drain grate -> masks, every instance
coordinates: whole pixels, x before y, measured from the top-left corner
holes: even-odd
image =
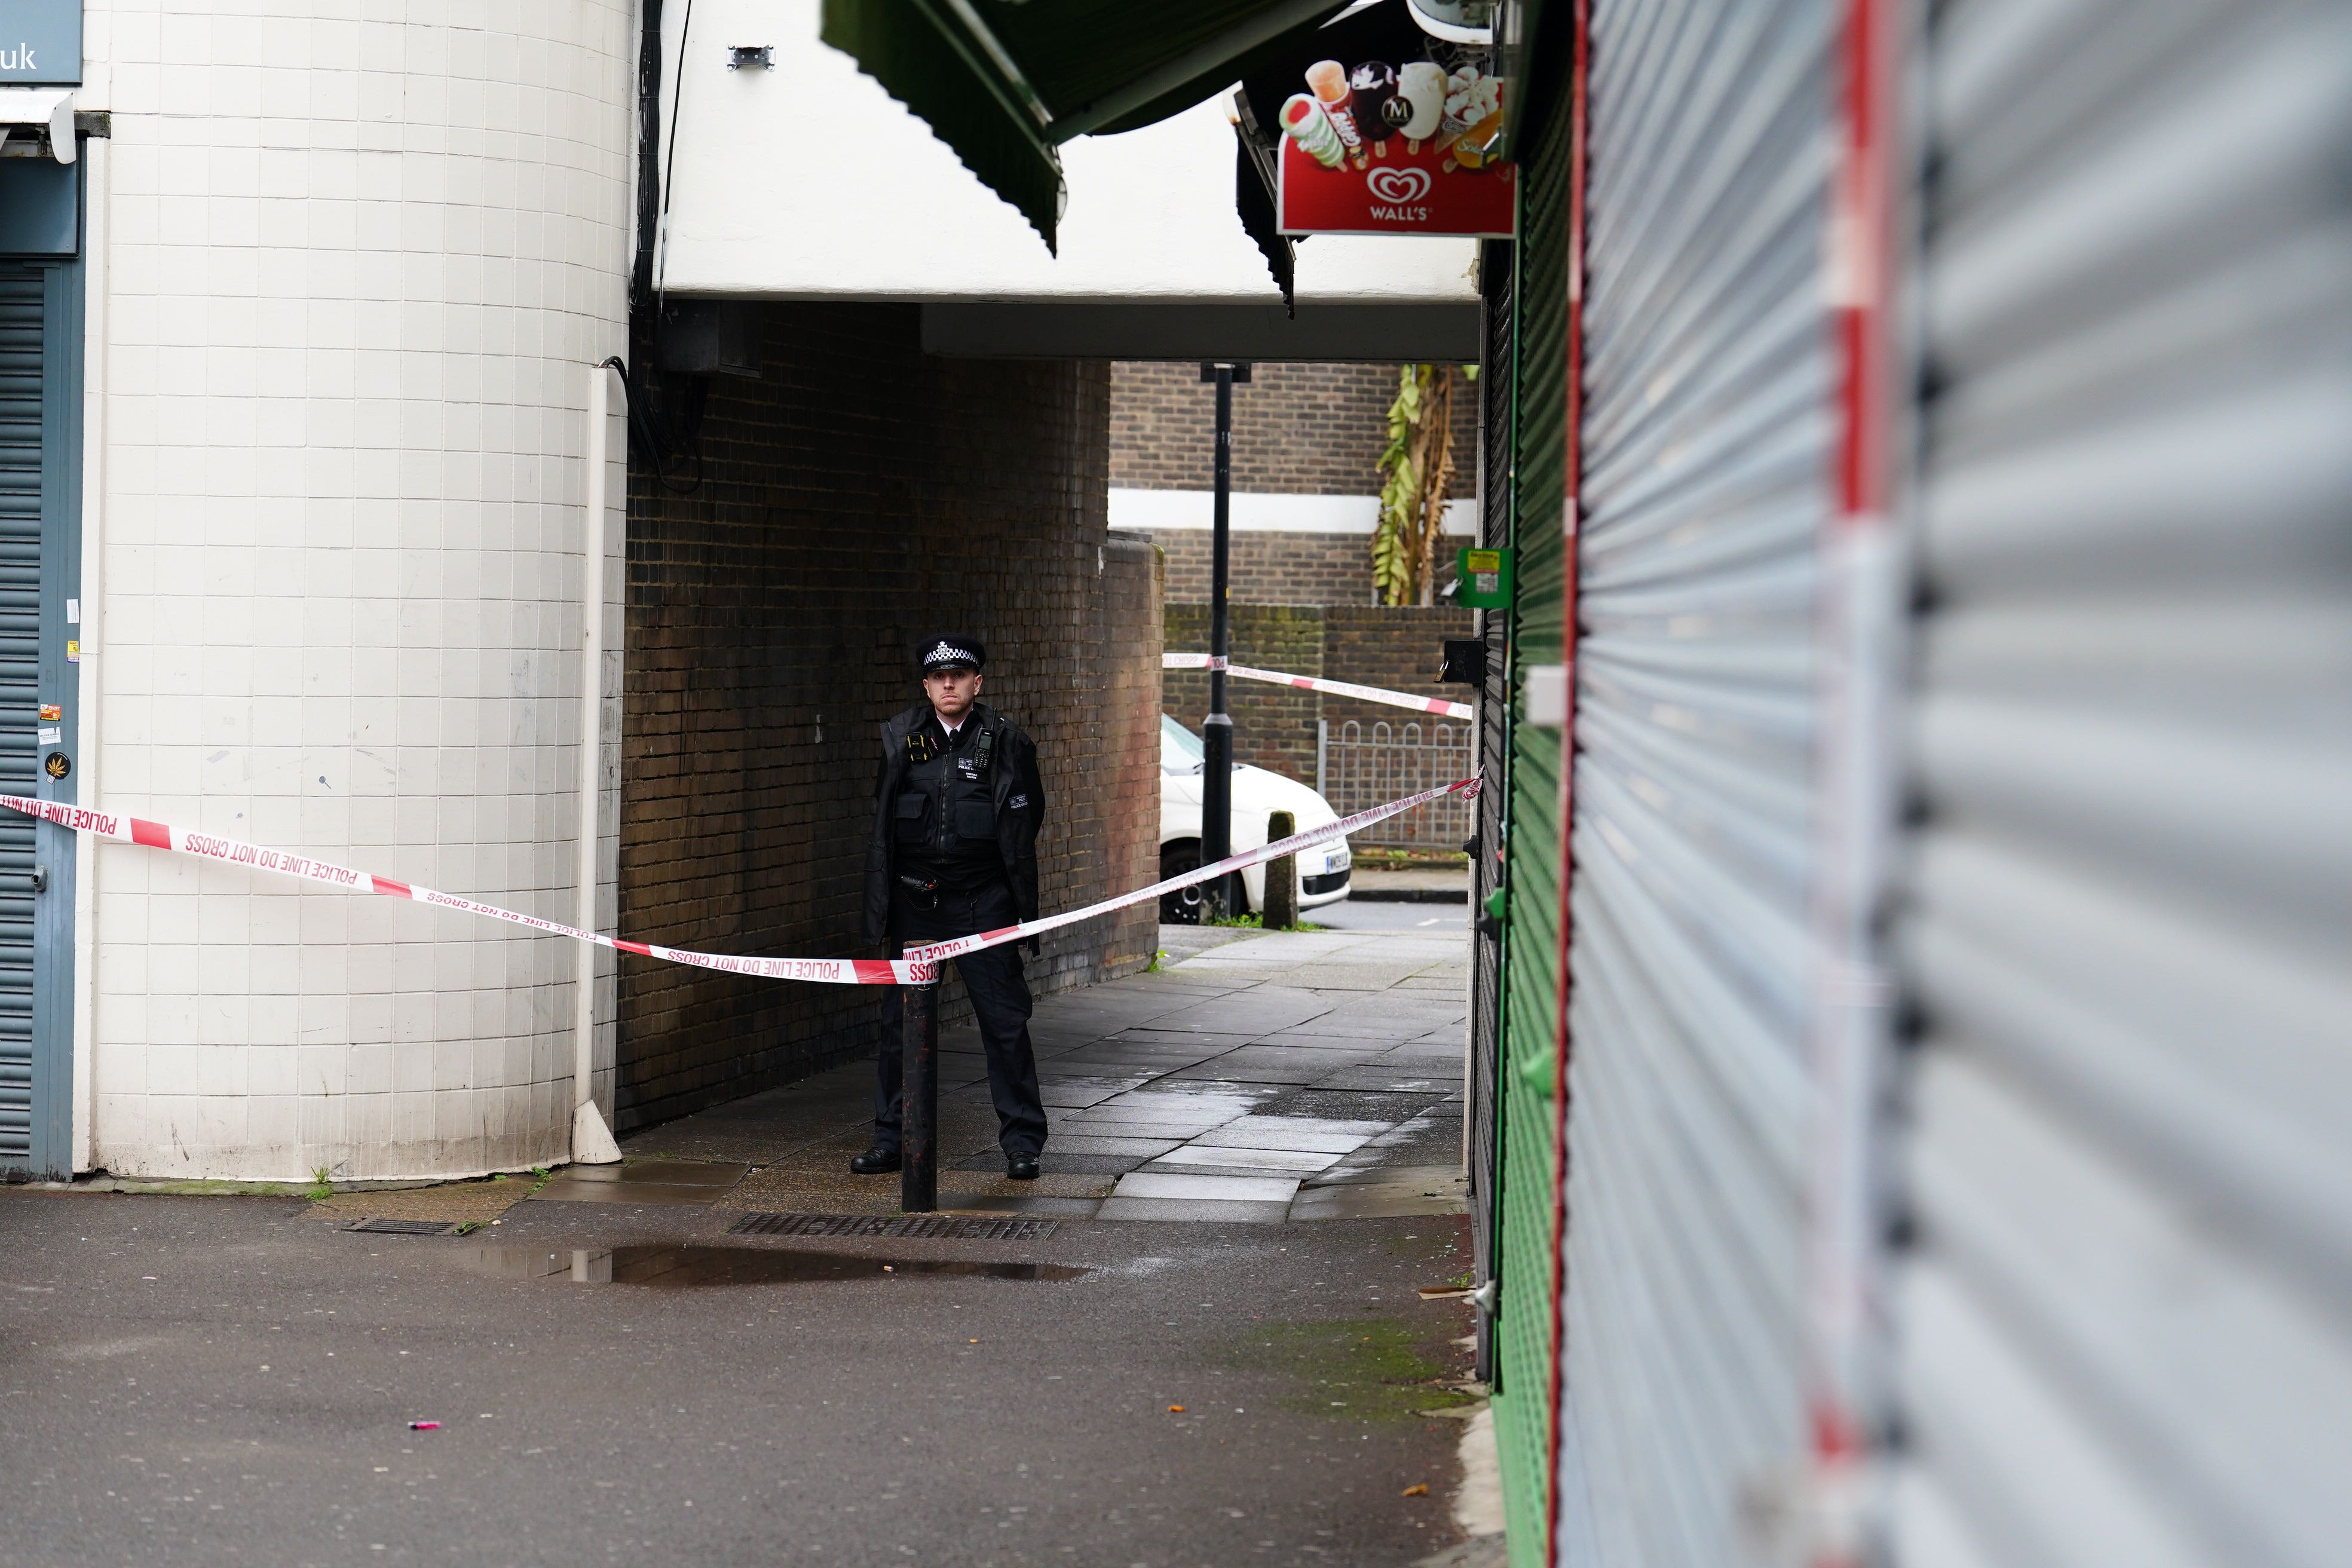
[[[439,1222],[408,1219],[368,1218],[342,1226],[345,1231],[410,1235],[444,1235],[454,1229],[454,1222]]]
[[[1050,1219],[934,1216],[869,1216],[800,1212],[748,1214],[731,1226],[729,1234],[839,1237],[899,1237],[951,1239],[1031,1240],[1052,1237],[1058,1223]]]

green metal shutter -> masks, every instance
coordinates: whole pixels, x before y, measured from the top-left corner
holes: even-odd
[[[37,794],[35,723],[38,696],[40,567],[44,490],[47,283],[52,268],[0,260],[0,793],[25,795]],[[33,1157],[34,864],[36,824],[15,812],[0,812],[0,1171],[26,1169]]]
[[[1560,731],[1520,723],[1511,731],[1503,1056],[1500,1073],[1499,1298],[1494,1327],[1496,1422],[1513,1562],[1538,1562],[1546,1537],[1554,1373],[1554,1061],[1558,1014]],[[1512,635],[1514,701],[1527,667],[1560,663],[1564,552],[1560,526],[1565,462],[1565,336],[1567,297],[1570,117],[1562,101],[1533,135],[1522,162],[1519,266],[1514,287],[1517,319],[1513,492],[1517,576]]]
[[[1477,804],[1473,877],[1471,1055],[1467,1125],[1475,1277],[1483,1283],[1495,1278],[1497,1174],[1502,961],[1500,927],[1483,921],[1486,900],[1504,883],[1498,848],[1507,842],[1510,733],[1509,693],[1510,616],[1507,611],[1483,611],[1479,617],[1486,660],[1485,683],[1480,690],[1477,768],[1486,785]],[[1514,251],[1507,241],[1487,241],[1480,247],[1484,342],[1481,374],[1480,543],[1507,546],[1511,540],[1510,455]],[[1481,1313],[1477,1322],[1479,1376],[1493,1378],[1492,1319]]]

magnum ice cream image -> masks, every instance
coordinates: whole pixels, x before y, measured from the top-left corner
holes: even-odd
[[[1319,102],[1338,135],[1360,168],[1367,165],[1362,153],[1363,138],[1358,125],[1346,68],[1335,60],[1322,60],[1309,67],[1305,73],[1307,84]]]
[[[1422,142],[1435,133],[1442,123],[1447,89],[1447,75],[1442,68],[1427,60],[1406,63],[1400,70],[1397,95],[1384,106],[1383,116],[1407,137],[1407,153],[1419,153]]]
[[[1389,111],[1395,105],[1398,75],[1394,68],[1382,61],[1369,61],[1356,66],[1348,79],[1354,110],[1362,134],[1372,143],[1375,156],[1385,157],[1387,139],[1400,127]]]
[[[1325,168],[1339,168],[1347,151],[1328,115],[1315,98],[1303,93],[1292,96],[1283,106],[1279,117],[1283,131],[1299,144],[1302,150]]]

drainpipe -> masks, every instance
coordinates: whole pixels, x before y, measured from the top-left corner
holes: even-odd
[[[596,931],[602,795],[602,731],[607,553],[607,479],[611,362],[589,369],[586,443],[586,511],[583,522],[583,626],[578,795],[577,923],[582,930]],[[583,942],[576,943],[574,1084],[575,1110],[572,1138],[572,1163],[618,1163],[621,1154],[594,1097],[596,968],[600,947]]]
[[[77,749],[82,781],[79,799],[94,809],[104,809],[101,687],[91,650],[104,651],[105,551],[109,509],[108,463],[110,431],[111,180],[110,140],[92,137],[81,151],[85,163],[83,239],[84,329],[82,386],[82,522],[79,582],[79,616],[68,616],[68,636],[80,640],[83,655],[76,675]],[[74,890],[70,1172],[85,1172],[94,1166],[96,1095],[94,1080],[100,948],[97,939],[99,885],[96,864],[100,841],[91,835],[76,835]]]

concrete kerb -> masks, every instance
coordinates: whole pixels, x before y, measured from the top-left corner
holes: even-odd
[[[314,1198],[320,1195],[320,1184],[290,1181],[127,1179],[95,1173],[68,1182],[47,1181],[13,1184],[23,1191],[174,1196],[244,1196]],[[488,1172],[475,1175],[422,1179],[378,1179],[332,1182],[325,1184],[335,1194],[379,1192],[406,1192],[485,1180],[497,1175],[520,1176],[532,1173],[533,1167],[520,1167],[511,1171]]]

